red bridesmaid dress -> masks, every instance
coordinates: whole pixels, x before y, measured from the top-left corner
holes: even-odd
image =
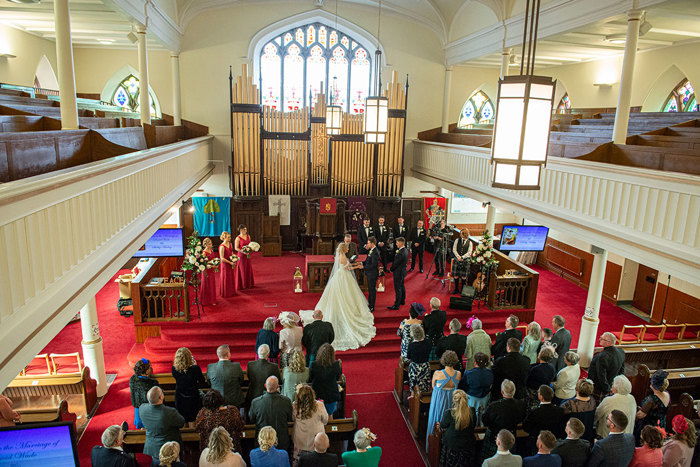
[[[236,284],[234,268],[228,263],[222,261],[220,267],[220,293],[221,297],[228,297],[236,295]],[[225,245],[222,245],[224,249],[224,255],[228,260],[233,254],[233,247],[232,245],[227,248]]]
[[[216,273],[215,269],[208,269],[201,274],[201,301],[202,305],[216,305]],[[220,256],[213,249],[211,253],[204,251],[209,261],[212,261]]]
[[[236,280],[236,285],[239,290],[241,289],[252,288],[254,285],[254,279],[251,261],[244,252],[238,252],[239,261],[237,265]],[[246,239],[238,236],[240,249],[252,243],[249,234]]]

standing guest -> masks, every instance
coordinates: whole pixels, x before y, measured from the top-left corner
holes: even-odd
[[[200,450],[205,449],[210,441],[210,435],[216,427],[222,427],[226,429],[227,433],[233,436],[233,446],[239,453],[241,449],[240,436],[244,426],[237,407],[235,406],[226,405],[223,397],[217,390],[213,389],[206,393],[202,400],[203,407],[199,412],[196,419],[195,426],[200,438]]]
[[[299,317],[296,313],[290,312],[285,312],[280,315],[280,322],[283,327],[279,334],[279,343],[280,353],[279,364],[280,368],[286,366],[291,354],[295,350],[302,350],[303,329],[298,325]]]
[[[550,342],[555,348],[558,355],[556,363],[556,371],[558,371],[565,367],[564,356],[570,350],[571,340],[571,335],[570,331],[564,328],[565,324],[565,319],[560,315],[554,315],[552,322],[553,330],[554,332]]]
[[[563,438],[565,434],[564,428],[566,423],[565,416],[563,408],[552,404],[553,395],[553,391],[550,386],[542,385],[538,391],[538,396],[540,403],[537,407],[528,414],[523,423],[523,428],[529,435],[529,452],[533,452],[537,444],[537,435],[543,430],[548,429],[552,432],[559,438]],[[556,446],[552,446],[552,449]]]
[[[309,378],[309,369],[305,365],[305,359],[303,353],[298,350],[293,351],[293,352],[288,365],[282,369],[281,373],[283,385],[282,394],[294,402],[297,385],[308,382]]]
[[[332,418],[337,408],[337,403],[341,400],[338,382],[342,374],[341,364],[340,361],[335,359],[335,352],[333,348],[330,344],[323,344],[319,349],[317,356],[310,368],[309,381],[318,398],[324,401],[325,407],[328,415]]]
[[[466,392],[468,399],[469,406],[475,410],[476,418],[476,424],[480,426],[483,413],[486,409],[487,404],[493,381],[493,372],[488,368],[489,358],[486,354],[480,352],[475,355],[476,367],[465,372],[459,383],[458,388]]]
[[[508,429],[503,429],[498,432],[496,439],[497,451],[493,457],[488,458],[483,461],[482,467],[518,467],[522,466],[522,460],[521,456],[512,454],[510,451],[515,443],[515,437]]]
[[[613,379],[618,375],[623,374],[624,370],[625,352],[620,348],[615,346],[616,340],[615,335],[609,332],[605,332],[599,337],[599,342],[603,350],[595,354],[592,359],[588,371],[589,378],[593,381],[596,394],[601,397],[606,395],[610,392]]]
[[[594,444],[586,467],[626,467],[630,464],[635,452],[635,443],[634,436],[626,431],[628,423],[628,418],[625,413],[619,410],[612,410],[605,419],[608,435]]]
[[[559,404],[564,401],[575,397],[576,393],[575,387],[580,377],[579,355],[575,352],[568,351],[565,355],[564,359],[566,366],[559,371],[554,382],[553,381],[552,386],[555,391],[555,403]]]
[[[400,306],[405,304],[406,292],[404,280],[407,274],[406,269],[408,258],[408,252],[405,246],[405,239],[399,236],[396,240],[396,244],[397,250],[394,257],[390,270],[392,272],[395,294],[395,303],[388,309],[398,310]]]
[[[530,367],[526,381],[526,387],[532,391],[537,391],[541,385],[549,385],[556,377],[554,366],[551,364],[554,360],[554,352],[552,348],[548,346],[541,349],[538,355],[537,362],[536,364],[530,366]]]
[[[208,443],[207,447],[203,449],[199,461],[199,467],[246,467],[246,463],[238,452],[233,451],[240,451],[240,447],[235,448],[235,441],[240,434],[234,434],[233,438],[223,426],[218,426],[212,430],[208,439]]]
[[[95,446],[91,452],[91,463],[92,467],[139,467],[134,457],[124,452],[122,447],[123,443],[123,437],[124,433],[119,425],[111,425],[103,433],[101,438],[102,446]]]
[[[426,451],[428,446],[428,438],[433,432],[433,428],[435,423],[440,421],[444,412],[452,407],[452,397],[461,377],[461,373],[455,369],[458,362],[457,356],[454,351],[448,350],[440,357],[440,362],[444,369],[439,371],[435,371],[432,378],[432,394],[429,408],[426,438]]]
[[[290,446],[290,439],[288,429],[288,423],[292,421],[292,404],[290,400],[279,393],[279,387],[278,378],[274,376],[270,376],[265,383],[266,392],[252,401],[249,415],[251,420],[256,426],[257,433],[260,433],[263,428],[269,426],[273,428],[278,435],[277,445],[283,450],[288,450]]]
[[[397,219],[397,223],[393,227],[393,233],[395,238],[401,237],[408,238],[409,234],[409,230],[405,223],[405,219],[400,215]]]
[[[663,467],[690,467],[692,462],[694,450],[697,442],[697,438],[695,426],[692,421],[680,414],[672,418],[672,429],[675,434],[662,446],[663,460]]]
[[[484,438],[482,449],[482,458],[488,458],[494,455],[497,451],[496,436],[502,429],[508,430],[512,433],[517,433],[518,424],[523,422],[526,416],[526,406],[523,400],[514,399],[516,389],[515,385],[512,381],[505,379],[500,386],[502,399],[490,403],[487,407],[483,417],[484,424],[487,429]]]
[[[566,415],[570,417],[575,417],[581,421],[585,427],[585,431],[582,438],[592,443],[594,439],[595,435],[594,425],[595,417],[596,402],[592,395],[594,389],[591,381],[587,379],[581,379],[576,382],[575,389],[576,393],[575,397],[562,403],[561,405]]]
[[[354,443],[356,450],[344,452],[341,457],[346,467],[378,467],[382,452],[381,447],[371,447],[370,444],[376,440],[376,435],[372,433],[367,427],[357,430],[354,436]]]
[[[632,386],[630,381],[623,375],[619,375],[614,378],[612,388],[612,395],[604,398],[598,406],[595,413],[595,423],[597,427],[597,433],[600,438],[605,438],[608,434],[607,425],[605,421],[609,414],[615,409],[624,413],[628,421],[624,428],[625,433],[633,433],[635,416],[637,412],[637,406],[635,398],[631,394]]]
[[[270,426],[265,426],[259,431],[258,438],[259,447],[250,452],[251,467],[290,467],[289,457],[288,453],[284,450],[276,448],[277,442],[277,434],[274,428]],[[286,426],[284,431],[287,431]]]
[[[671,400],[671,395],[667,392],[668,384],[667,377],[669,372],[659,369],[653,373],[650,379],[650,386],[652,394],[643,399],[641,406],[636,412],[635,439],[640,434],[643,426],[647,425],[658,426],[665,429],[666,417]]]
[[[138,429],[144,428],[139,416],[139,407],[148,401],[146,395],[151,388],[158,385],[158,381],[152,377],[153,372],[151,363],[148,359],[143,358],[134,364],[134,374],[130,377],[129,384],[131,396],[131,402],[134,409],[134,426]]]
[[[539,352],[543,346],[548,345],[551,343],[552,335],[553,337],[553,332],[551,328],[542,328],[542,341],[539,346],[537,351]]]
[[[474,431],[476,417],[473,409],[469,406],[466,393],[461,390],[455,390],[452,396],[452,408],[444,411],[442,418],[438,426],[444,433],[442,439],[442,446],[439,466],[444,467],[468,467],[474,465],[473,459],[477,457],[475,450],[476,445]]]
[[[307,366],[311,365],[320,346],[325,343],[332,344],[335,338],[333,325],[329,322],[323,321],[323,314],[321,310],[314,310],[313,315],[314,321],[303,327],[302,344],[306,349],[306,360]]]
[[[255,348],[256,353],[260,346],[264,344],[268,346],[269,350],[269,359],[274,362],[277,362],[280,351],[279,346],[279,335],[274,331],[275,325],[275,318],[269,317],[265,319],[262,329],[261,327],[257,334]]]
[[[338,467],[338,458],[336,454],[331,453],[327,453],[330,444],[328,437],[325,432],[320,432],[315,435],[313,446],[313,451],[302,453],[299,460],[298,467]]]
[[[322,401],[316,400],[316,394],[311,386],[307,384],[300,384],[297,388],[295,400],[293,404],[292,417],[294,422],[293,435],[294,452],[293,453],[294,465],[298,464],[299,457],[303,451],[312,451],[314,448],[314,443],[316,434],[325,432],[325,426],[328,422],[329,416]]]
[[[268,345],[264,344],[257,349],[258,359],[247,363],[247,376],[249,381],[249,385],[245,401],[245,406],[249,408],[252,401],[263,394],[265,390],[265,382],[270,376],[274,376],[279,379],[280,375],[279,367],[275,364],[268,361],[270,350]]]
[[[471,324],[472,332],[467,336],[466,360],[465,368],[468,370],[474,368],[475,356],[479,353],[483,353],[487,356],[491,356],[491,346],[492,342],[491,338],[482,328],[482,322],[478,319],[474,319]],[[488,366],[490,366],[490,357],[489,359]]]
[[[370,251],[366,247],[370,237],[375,237],[375,233],[374,229],[370,224],[370,219],[366,217],[363,220],[363,225],[358,229],[357,234],[360,254],[366,254]]]
[[[151,456],[156,459],[158,459],[161,448],[167,442],[172,441],[181,442],[180,429],[184,426],[186,422],[183,416],[174,408],[163,405],[164,395],[160,387],[156,386],[148,390],[147,397],[148,403],[142,404],[139,408],[139,413],[146,432],[143,454]]]
[[[207,269],[201,275],[201,283],[200,287],[201,293],[201,304],[207,306],[216,305],[216,278],[214,268]],[[203,241],[202,243],[204,247],[203,252],[209,262],[214,260],[220,258],[220,254],[213,250],[213,243],[211,239],[207,237]]]
[[[202,406],[199,389],[206,387],[206,382],[201,370],[187,347],[181,347],[176,352],[172,369],[172,376],[174,377],[176,385],[175,390],[175,406],[180,413],[191,426],[195,420],[198,413]]]
[[[431,310],[429,314],[424,317],[423,324],[426,335],[432,346],[431,353],[429,359],[431,360],[437,360],[438,358],[436,351],[439,339],[444,336],[444,328],[447,318],[446,311],[440,310],[441,302],[437,297],[432,297],[430,300],[430,306]]]
[[[424,222],[420,219],[417,223],[416,228],[412,229],[410,236],[411,254],[411,266],[409,272],[412,272],[415,268],[416,257],[418,257],[419,268],[419,272],[423,274],[423,255],[427,238],[427,231],[424,227]]]
[[[233,252],[233,247],[231,243],[231,236],[229,232],[223,231],[220,237],[222,243],[219,247],[220,269],[219,292],[222,297],[230,297],[236,295],[236,289],[235,268],[236,264],[232,259],[234,255]]]
[[[650,425],[645,425],[641,432],[641,438],[642,446],[636,448],[635,453],[629,467],[663,467],[663,454],[662,449],[664,436],[658,428]]]
[[[387,250],[390,233],[389,227],[385,223],[385,218],[382,214],[378,218],[378,223],[374,229],[374,235],[376,238],[376,244],[380,254],[381,262],[385,271],[387,268]]]
[[[358,255],[358,246],[356,243],[352,242],[352,238],[351,234],[347,233],[344,236],[344,242],[347,246],[347,251],[345,252],[346,258],[350,259]]]
[[[462,287],[466,285],[470,285],[467,280],[470,274],[471,262],[470,260],[472,255],[473,247],[472,243],[469,239],[470,234],[468,229],[462,229],[460,232],[460,238],[453,243],[453,250],[454,260],[452,271],[455,284],[455,288],[452,293],[461,295]]]
[[[431,385],[430,356],[432,345],[425,337],[425,333],[422,326],[417,325],[411,325],[411,336],[413,340],[408,347],[407,358],[410,362],[408,369],[409,388],[413,391],[417,385],[421,392],[426,392],[430,390]]]
[[[529,373],[530,367],[529,359],[519,354],[520,345],[520,341],[515,338],[509,338],[507,345],[507,354],[496,360],[493,366],[494,381],[491,394],[492,400],[500,398],[500,385],[506,378],[512,381],[516,386],[515,398],[521,399],[526,397],[526,381]]]
[[[541,329],[540,324],[534,321],[528,324],[528,332],[523,341],[520,350],[521,354],[529,358],[531,364],[535,364],[537,360],[537,355],[538,355],[540,346],[542,342],[541,337]]]
[[[572,467],[585,467],[590,453],[590,442],[579,438],[585,433],[585,427],[581,421],[576,418],[571,418],[567,423],[565,430],[567,437],[559,442],[553,452],[561,457],[563,466]]]
[[[251,239],[247,232],[247,227],[241,223],[238,227],[239,235],[236,237],[234,245],[235,250],[239,259],[236,274],[236,286],[238,290],[250,288],[254,287],[254,277],[250,255],[251,251],[249,245],[251,243]]]
[[[166,443],[161,447],[158,458],[153,460],[152,467],[187,467],[185,463],[180,461],[179,457],[180,451],[180,443],[173,441]]]
[[[411,334],[411,329],[413,325],[422,326],[422,322],[421,318],[425,312],[425,308],[421,303],[413,302],[409,309],[409,318],[402,321],[397,331],[397,335],[401,338],[401,357],[407,358],[409,344],[414,341]]]
[[[217,348],[218,362],[207,365],[207,377],[212,389],[217,390],[222,396],[226,405],[233,405],[242,409],[245,398],[241,387],[244,382],[244,374],[240,363],[230,361],[230,347],[227,345],[222,345]]]
[[[467,341],[467,336],[462,335],[459,333],[461,329],[461,324],[457,318],[451,320],[449,325],[450,335],[441,337],[438,341],[436,351],[437,355],[443,355],[445,351],[449,350],[454,351],[457,357],[458,361],[455,368],[460,371],[464,370],[462,361],[464,357],[464,353],[466,349]]]
[[[557,438],[553,433],[547,430],[542,430],[537,437],[537,454],[523,459],[523,467],[562,467],[562,460],[560,456],[551,452],[557,446]]]
[[[518,325],[519,321],[518,317],[515,315],[510,315],[505,322],[505,331],[497,334],[496,339],[491,349],[491,353],[495,360],[504,355],[508,352],[507,343],[510,338],[514,338],[521,342],[523,338],[522,333],[519,329],[516,329]]]

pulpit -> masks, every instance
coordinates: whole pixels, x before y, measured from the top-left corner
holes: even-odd
[[[345,232],[345,210],[346,204],[344,200],[332,198],[317,198],[306,200],[306,209],[307,215],[306,222],[307,226],[306,231],[306,236],[311,238],[311,255],[334,255],[335,251],[336,239]]]
[[[335,260],[334,255],[310,255],[305,257],[308,288],[308,292],[323,292],[331,273]],[[361,290],[366,292],[368,289],[367,280],[363,269],[359,268],[353,270]],[[366,259],[366,255],[359,255],[356,262],[361,262]]]

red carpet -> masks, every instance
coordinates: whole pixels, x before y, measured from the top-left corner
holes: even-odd
[[[256,287],[227,299],[220,299],[217,305],[206,309],[201,319],[193,318],[192,322],[167,326],[161,338],[149,338],[145,344],[135,344],[132,318],[121,317],[115,308],[118,297],[117,285],[111,281],[97,294],[97,305],[108,373],[116,373],[117,377],[79,443],[82,465],[89,465],[89,450],[99,442],[102,431],[109,425],[134,419],[129,396],[128,379],[132,373],[129,362],[142,357],[152,359],[157,372],[168,371],[175,351],[180,346],[189,346],[201,366],[215,360],[215,348],[222,343],[228,343],[232,349],[232,358],[244,364],[254,357],[255,335],[265,317],[274,316],[285,310],[313,309],[321,294],[293,294],[292,289],[292,276],[296,266],[303,266],[304,258],[295,254],[285,254],[281,257],[255,258]],[[375,319],[378,330],[377,337],[363,349],[337,353],[342,360],[348,383],[348,410],[358,410],[360,426],[369,426],[378,436],[378,443],[384,452],[382,465],[422,465],[422,461],[391,394],[398,351],[397,325],[407,314],[408,306],[398,312],[385,309],[393,303],[393,289],[390,278],[387,283],[387,292],[378,294]],[[551,319],[556,313],[564,316],[573,335],[572,346],[577,344],[581,317],[585,307],[586,291],[547,271],[538,269],[541,274],[535,319],[544,327],[551,327]],[[429,297],[436,296],[443,300],[443,309],[449,300],[448,288],[414,270],[406,280],[408,302],[419,301],[427,305]],[[43,352],[73,352],[80,348],[80,323],[73,323],[62,330]],[[623,323],[638,324],[640,319],[604,301],[601,305],[601,329],[619,330]],[[484,329],[490,333],[501,330],[507,312],[490,312],[483,308],[470,312],[448,311],[448,318],[458,317],[462,322],[474,313],[484,321]]]

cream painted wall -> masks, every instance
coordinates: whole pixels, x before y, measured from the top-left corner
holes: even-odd
[[[48,59],[56,74],[58,74],[56,62],[56,52],[55,43],[4,25],[0,23],[0,53],[9,53],[16,56],[15,58],[0,58],[0,81],[5,83],[26,86],[32,86],[36,70],[41,58],[45,55]]]
[[[485,5],[475,0],[467,0],[457,13],[450,24],[448,41],[450,42],[458,40],[481,30],[498,22],[498,18],[492,9]]]
[[[497,96],[499,74],[500,70],[495,68],[481,68],[475,67],[455,66],[453,70],[449,109],[450,123],[456,123],[458,119],[463,106],[466,100],[470,97],[472,93],[480,89],[484,91],[491,100],[495,108]]]

